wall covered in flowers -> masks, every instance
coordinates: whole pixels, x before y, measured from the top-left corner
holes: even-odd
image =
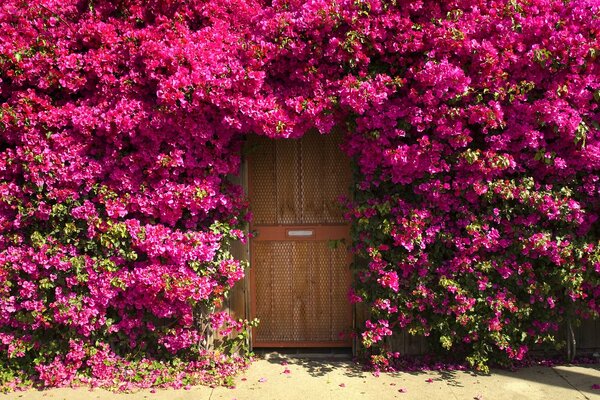
[[[344,149],[357,165],[354,198],[346,202],[348,220],[353,222],[356,278],[349,298],[370,308],[370,318],[359,334],[374,363],[385,368],[396,355],[385,347],[386,337],[401,329],[427,336],[433,347],[484,369],[490,361],[521,360],[533,345],[551,341],[566,322],[597,315],[600,308],[600,50],[600,8],[594,0],[321,1],[79,0],[6,0],[0,8],[0,381],[55,386],[78,380],[103,385],[145,386],[213,381],[229,377],[245,361],[204,349],[204,326],[243,331],[248,325],[215,312],[232,286],[244,276],[244,265],[229,254],[230,240],[245,240],[243,229],[249,217],[243,190],[225,179],[239,170],[242,142],[249,132],[280,138],[297,137],[314,128],[325,135],[336,127],[347,131]]]

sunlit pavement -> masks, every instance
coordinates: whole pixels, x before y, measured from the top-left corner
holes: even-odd
[[[441,399],[445,400],[456,399],[498,400],[507,399],[533,399],[554,400],[600,399],[600,364],[579,366],[535,367],[526,368],[516,371],[493,370],[490,375],[480,375],[468,372],[452,371],[407,372],[381,375],[377,377],[346,360],[309,359],[273,356],[268,356],[254,362],[248,371],[236,378],[236,388],[224,388],[194,387],[188,390],[145,390],[130,394],[114,393],[102,390],[74,389],[58,389],[42,391],[32,391],[0,395],[0,399],[91,400],[100,399],[214,400],[275,399],[289,400],[296,399],[306,400],[319,399]]]

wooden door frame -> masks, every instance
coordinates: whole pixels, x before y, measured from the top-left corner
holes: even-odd
[[[281,240],[281,236],[276,236],[288,229],[290,225],[265,225],[261,228],[268,230],[258,238],[250,238],[247,245],[247,257],[249,264],[248,278],[249,282],[246,299],[248,316],[250,320],[257,318],[256,314],[257,304],[256,275],[254,267],[253,244],[257,241],[266,241],[273,240],[277,237]],[[347,340],[329,341],[270,341],[256,342],[252,330],[250,336],[250,347],[253,351],[254,347],[267,348],[352,348],[352,353],[356,355],[356,340],[350,336]],[[345,245],[350,245],[350,225],[330,224],[299,224],[294,226],[315,230],[315,237],[305,238],[299,237],[288,241],[313,241],[317,238],[326,237],[343,233],[343,237],[348,241]],[[252,199],[253,187],[249,174],[250,164],[249,156],[245,155],[242,161],[244,176],[243,183],[248,200]],[[351,304],[348,311],[352,330],[356,329],[356,307]],[[348,266],[354,260],[354,256],[348,250],[347,259]],[[252,233],[255,224],[251,221],[247,230]],[[351,282],[352,274],[349,268],[348,273]]]

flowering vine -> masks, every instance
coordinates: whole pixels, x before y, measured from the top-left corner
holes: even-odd
[[[428,336],[438,350],[463,357],[477,368],[485,368],[490,360],[520,360],[532,346],[555,341],[557,330],[568,320],[597,315],[600,307],[599,193],[600,133],[599,5],[589,0],[334,1],[208,2],[198,0],[36,1],[6,0],[0,7],[0,336],[2,379],[7,382],[20,370],[45,385],[63,385],[82,378],[108,383],[126,363],[184,362],[188,372],[205,370],[214,356],[224,377],[235,371],[233,365],[202,350],[201,321],[226,322],[225,333],[248,326],[200,311],[219,306],[230,287],[243,277],[243,265],[229,254],[228,242],[243,239],[247,205],[242,189],[228,182],[227,175],[238,173],[243,138],[250,131],[276,138],[298,137],[313,128],[325,135],[335,128],[347,130],[344,150],[356,163],[356,188],[346,214],[354,227],[354,250],[358,256],[352,301],[366,303],[371,314],[360,336],[376,361],[386,365],[386,338],[401,329]],[[164,384],[164,372],[151,372],[140,380]]]

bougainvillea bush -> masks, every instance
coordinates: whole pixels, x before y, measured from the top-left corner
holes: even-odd
[[[599,255],[600,169],[600,10],[598,1],[461,1],[446,3],[416,1],[397,8],[385,3],[364,5],[352,17],[351,43],[357,62],[357,75],[348,76],[346,90],[362,96],[343,95],[339,102],[350,104],[354,110],[353,133],[346,150],[356,158],[360,172],[357,193],[348,215],[355,223],[356,250],[366,261],[359,267],[353,299],[369,303],[372,315],[361,338],[366,347],[383,344],[384,349],[374,353],[373,361],[385,366],[398,354],[385,352],[385,337],[402,328],[428,337],[428,343],[443,352],[465,358],[471,365],[484,370],[489,361],[521,360],[531,347],[556,341],[558,331],[598,312],[600,261]]]
[[[375,364],[385,367],[396,357],[385,340],[396,330],[425,335],[438,351],[467,359],[474,367],[485,368],[489,361],[519,360],[536,344],[552,341],[565,322],[596,315],[600,308],[600,252],[599,248],[600,172],[600,9],[596,1],[511,0],[399,1],[280,1],[120,0],[38,1],[5,0],[0,7],[0,357],[3,381],[27,378],[44,385],[65,385],[75,381],[146,386],[169,383],[179,385],[229,377],[243,360],[205,349],[205,325],[244,331],[248,324],[214,312],[232,285],[243,277],[243,265],[229,255],[228,242],[243,238],[247,206],[242,189],[227,182],[226,175],[238,173],[243,137],[252,132],[275,138],[297,137],[314,128],[323,134],[341,128],[347,132],[344,150],[356,161],[356,187],[347,214],[354,226],[357,274],[349,299],[367,304],[371,315],[360,335]]]
[[[234,283],[243,277],[243,265],[229,255],[228,242],[243,238],[245,201],[241,189],[228,183],[225,176],[238,170],[240,139],[233,140],[235,131],[220,112],[219,101],[227,101],[228,80],[219,77],[234,69],[243,70],[234,50],[239,37],[222,28],[228,19],[208,9],[210,5],[162,2],[53,1],[5,1],[0,8],[0,60],[2,105],[0,111],[0,362],[5,380],[22,370],[42,385],[65,385],[82,376],[102,385],[124,380],[123,368],[130,370],[132,384],[144,385],[212,381],[231,375],[245,360],[205,351],[207,325],[243,331],[246,327],[223,314],[213,313]],[[184,378],[164,380],[166,370],[188,372]],[[206,85],[194,91],[193,83]]]

